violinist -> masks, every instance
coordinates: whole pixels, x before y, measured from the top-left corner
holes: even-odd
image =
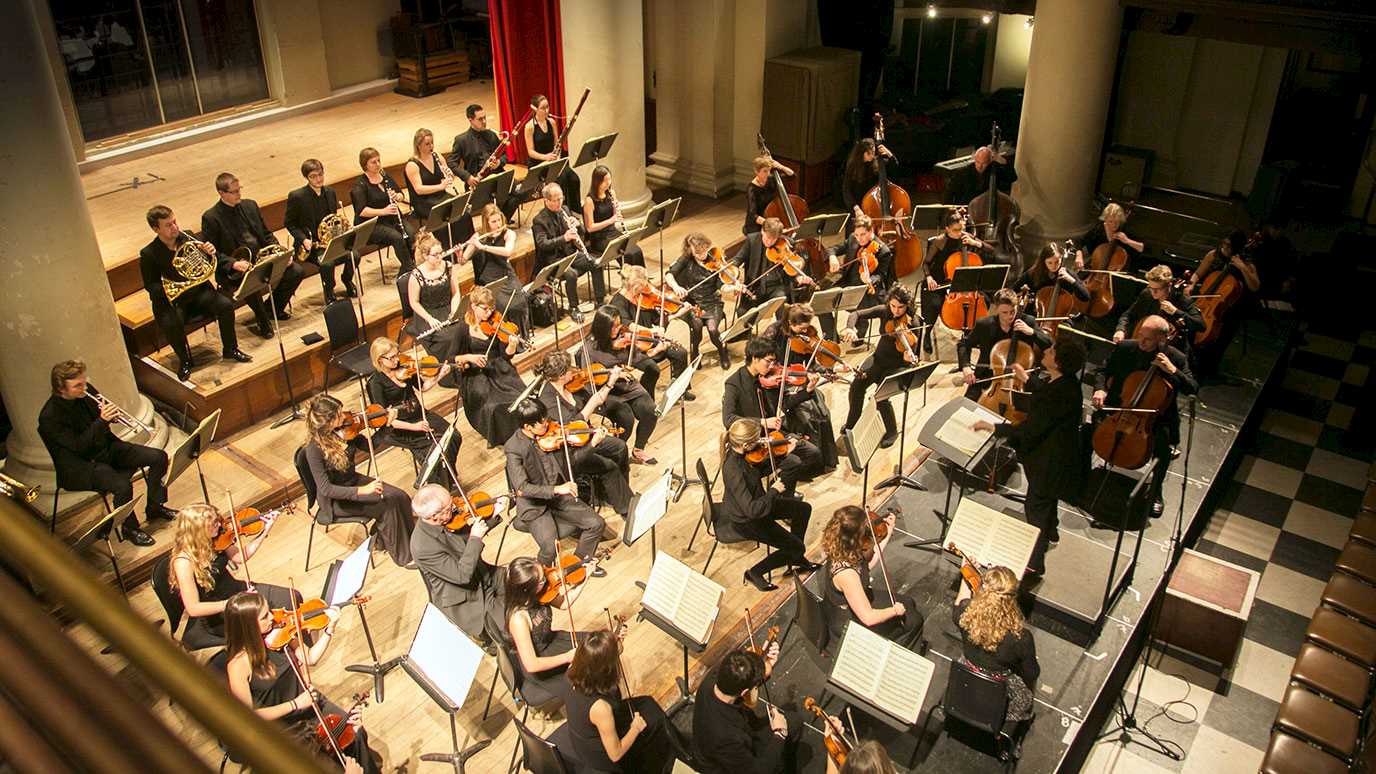
[[[781,774],[799,771],[796,752],[804,725],[802,717],[797,711],[788,713],[766,704],[763,717],[756,713],[756,691],[768,680],[778,660],[779,645],[773,642],[763,656],[744,649],[731,650],[716,671],[705,676],[697,690],[693,704],[692,738],[697,760],[702,764],[702,771],[712,774]]]
[[[1018,290],[1027,289],[1033,297],[1042,289],[1059,285],[1060,291],[1071,295],[1080,301],[1087,302],[1090,298],[1090,292],[1075,273],[1083,270],[1083,257],[1077,252],[1074,264],[1074,272],[1065,264],[1061,252],[1055,244],[1049,243],[1040,250],[1036,263],[1024,272],[1009,287]]]
[[[370,146],[360,150],[359,161],[363,174],[356,179],[350,190],[350,198],[354,215],[352,224],[356,226],[372,218],[378,218],[367,244],[390,247],[400,264],[402,274],[414,268],[413,252],[397,200],[401,197],[399,186],[385,170],[378,151]]]
[[[589,633],[580,643],[566,672],[566,678],[571,687],[566,706],[568,725],[577,759],[592,770],[609,773],[666,774],[674,764],[676,747],[668,718],[651,696],[626,696],[621,693],[626,677],[621,667],[623,633],[595,631]]]
[[[770,173],[776,163],[768,156],[759,156],[752,160],[753,178],[747,183],[745,220],[742,231],[747,236],[761,231],[766,221],[765,212],[771,202],[775,199],[777,194],[770,180]],[[788,174],[792,174],[791,170],[785,170]]]
[[[838,766],[830,756],[827,760],[827,774],[897,774],[897,770],[885,748],[876,740],[871,739],[863,741],[848,752],[843,766]],[[835,729],[829,724],[827,733],[835,737]]]
[[[472,261],[475,285],[488,286],[505,278],[506,282],[495,293],[497,306],[504,317],[517,323],[523,336],[530,333],[529,310],[529,297],[510,262],[511,257],[515,254],[516,234],[509,226],[506,216],[491,202],[483,207],[479,220],[483,233],[470,240],[459,254],[459,265]]]
[[[1123,406],[1123,382],[1132,374],[1155,365],[1164,379],[1174,388],[1167,408],[1154,422],[1153,453],[1156,459],[1151,487],[1152,517],[1160,517],[1164,508],[1161,491],[1172,455],[1172,450],[1180,441],[1179,415],[1176,401],[1180,394],[1190,395],[1197,392],[1198,384],[1189,368],[1186,356],[1169,342],[1170,327],[1165,319],[1155,314],[1144,318],[1138,338],[1119,341],[1098,375],[1092,399],[1095,408]]]
[[[823,368],[811,354],[799,354],[791,348],[794,337],[805,336],[816,343],[822,340],[813,323],[815,315],[811,307],[805,304],[789,304],[780,309],[779,317],[765,329],[763,336],[774,341],[776,363],[788,362],[792,371],[794,365],[806,367],[809,372],[809,380],[801,385],[788,384],[790,388],[804,393],[811,399],[805,399],[786,415],[783,429],[806,437],[819,448],[823,474],[837,467],[838,459],[830,413],[823,393],[816,388],[820,381],[811,377],[826,374],[830,376],[850,368],[843,362],[838,362],[830,368]]]
[[[732,423],[727,434],[727,453],[723,461],[721,474],[724,493],[721,505],[725,517],[730,519],[740,534],[773,547],[774,551],[745,571],[743,581],[766,593],[778,588],[765,577],[773,569],[789,566],[803,572],[812,572],[821,566],[806,559],[804,541],[812,506],[789,491],[781,475],[768,490],[762,481],[779,465],[768,460],[753,464],[745,455],[765,443],[764,427],[758,419],[741,418]],[[778,521],[788,521],[788,530],[781,526]]]
[[[453,517],[454,504],[448,490],[438,484],[427,484],[419,489],[410,500],[417,524],[410,541],[413,558],[427,588],[431,602],[456,626],[475,641],[485,646],[488,640],[485,630],[485,616],[495,594],[493,586],[497,567],[482,560],[483,539],[491,528],[487,520],[473,519],[470,526],[457,530],[447,528]]]
[[[964,230],[964,223],[958,210],[950,208],[945,215],[943,221],[943,233],[928,239],[921,299],[922,321],[927,327],[922,340],[922,351],[925,357],[933,352],[932,332],[934,323],[940,319],[940,314],[951,279],[946,272],[946,261],[954,254],[960,253],[963,246],[967,253],[977,256],[987,265],[992,261],[994,254],[991,248],[972,234]]]
[[[858,506],[849,505],[836,509],[823,534],[823,549],[826,556],[823,590],[823,601],[834,608],[837,614],[827,615],[832,640],[841,641],[848,623],[854,621],[906,647],[921,636],[924,618],[910,595],[900,595],[889,607],[875,608],[871,573],[892,536],[896,519],[893,513],[886,514],[877,524],[870,525],[871,512]],[[876,547],[873,535],[883,534]]]
[[[409,497],[399,488],[356,472],[353,449],[340,434],[341,429],[350,423],[350,416],[338,399],[327,394],[320,394],[310,402],[306,419],[307,434],[304,455],[318,496],[319,510],[316,518],[326,525],[339,516],[363,516],[375,521],[370,530],[398,566],[404,567],[411,563],[410,536],[414,526]]]
[[[622,269],[623,283],[618,292],[607,303],[619,312],[622,321],[632,323],[654,334],[656,339],[649,349],[633,356],[630,365],[642,372],[641,383],[653,397],[661,374],[660,362],[669,361],[671,377],[676,377],[686,369],[688,360],[687,350],[666,336],[665,331],[669,318],[658,308],[646,308],[644,299],[654,296],[643,266],[627,266]],[[616,349],[621,352],[624,361],[628,348],[634,346],[631,328],[622,328],[617,333]],[[694,400],[690,389],[685,395],[685,399]]]
[[[690,360],[697,360],[704,327],[712,344],[717,348],[719,365],[724,370],[730,367],[730,358],[719,334],[724,316],[724,304],[720,294],[724,287],[732,287],[723,281],[722,273],[724,258],[713,258],[710,253],[712,245],[710,239],[702,232],[691,232],[685,236],[682,253],[665,274],[665,282],[678,296],[696,307],[701,312],[681,317],[690,327]]]
[[[622,329],[622,317],[618,307],[603,305],[595,312],[583,353],[586,363],[597,363],[616,371],[618,378],[608,381],[612,391],[605,404],[605,413],[612,422],[630,432],[634,429],[634,439],[631,450],[631,460],[638,464],[655,464],[656,460],[646,452],[648,442],[657,426],[658,418],[653,394],[643,384],[626,375],[627,353],[616,348],[617,335]]]
[[[867,290],[857,306],[859,310],[883,304],[883,292],[888,284],[884,278],[891,277],[893,272],[893,253],[891,248],[875,240],[870,219],[862,215],[852,219],[854,231],[846,240],[832,248],[828,258],[830,272],[841,272],[841,278],[836,285],[843,287],[867,286]],[[838,338],[835,314],[828,313],[820,316],[821,330],[826,337],[834,340]],[[869,325],[867,321],[856,326],[860,337],[859,342],[867,346]],[[867,264],[872,249],[876,268],[872,271]]]
[[[183,506],[177,515],[175,541],[166,579],[169,589],[178,596],[189,620],[181,641],[191,651],[225,643],[224,613],[228,599],[248,588],[247,584],[230,573],[230,566],[242,567],[259,548],[274,524],[274,516],[263,514],[264,530],[254,537],[241,536],[223,551],[216,552],[213,545],[223,532],[233,528],[224,514],[214,506],[202,502]],[[287,588],[257,582],[253,588],[268,599],[274,607],[291,605],[292,595]]]
[[[744,268],[743,284],[751,293],[737,302],[739,307],[749,308],[776,297],[783,297],[792,301],[795,285],[812,285],[812,278],[801,274],[795,280],[785,273],[781,265],[771,262],[768,257],[769,249],[781,243],[787,244],[782,221],[776,218],[767,218],[759,231],[748,233],[738,253],[732,258],[732,262]]]
[[[443,362],[451,359],[456,348],[456,330],[452,327],[440,327],[453,315],[461,300],[459,273],[443,257],[445,250],[435,235],[422,230],[415,239],[415,267],[410,273],[406,283],[408,299],[414,314],[405,328],[406,332],[417,339],[428,353]]]
[[[974,400],[978,399],[986,385],[977,381],[992,376],[990,361],[995,344],[1017,334],[1019,347],[1030,345],[1043,350],[1051,345],[1051,337],[1037,324],[1034,316],[1020,310],[1018,295],[1008,287],[995,292],[990,314],[977,322],[961,339],[957,348],[958,362],[966,389],[965,397]],[[971,363],[971,352],[978,349],[978,360]]]
[[[1034,694],[1040,672],[1033,635],[1028,627],[1018,603],[1019,581],[1016,573],[1001,565],[983,571],[978,591],[973,591],[963,575],[952,612],[962,640],[962,662],[989,676],[1002,679],[1005,683],[1008,699],[1004,727],[1029,720],[1032,716]]]
[[[866,392],[871,385],[877,385],[890,375],[917,363],[916,345],[908,345],[921,335],[912,327],[911,296],[908,290],[900,284],[896,284],[888,290],[884,305],[866,308],[852,315],[848,321],[851,325],[842,332],[842,340],[854,341],[856,337],[855,325],[872,320],[880,320],[882,333],[874,351],[854,374],[849,390],[849,409],[843,430],[850,430],[858,423],[864,405]],[[885,429],[879,448],[888,448],[898,440],[897,422],[890,400],[883,400],[876,405]]]
[[[1115,202],[1111,202],[1104,207],[1098,219],[1100,221],[1094,225],[1082,240],[1081,249],[1085,256],[1091,255],[1099,245],[1117,243],[1122,245],[1128,254],[1129,265],[1133,264],[1145,248],[1144,243],[1130,238],[1122,229],[1128,217],[1127,211],[1120,205]]]
[[[1042,372],[1030,377],[1020,364],[1012,364],[1031,396],[1027,418],[1021,423],[1002,422],[996,425],[980,420],[974,424],[974,430],[991,431],[998,437],[1008,439],[1020,458],[1027,483],[1024,511],[1027,522],[1040,530],[1029,561],[1028,572],[1040,577],[1045,571],[1044,557],[1048,547],[1059,542],[1058,500],[1072,500],[1078,494],[1082,479],[1081,431],[1083,399],[1079,375],[1086,358],[1085,347],[1077,337],[1057,338],[1055,345],[1044,350],[1041,359]]]
[[[1112,339],[1117,343],[1130,336],[1140,321],[1149,315],[1157,315],[1167,320],[1182,335],[1176,340],[1187,354],[1195,333],[1205,328],[1205,322],[1199,309],[1187,293],[1175,285],[1171,268],[1165,265],[1157,265],[1146,273],[1147,286],[1119,318]]]
[[[332,640],[339,613],[338,608],[329,609],[330,622],[313,645],[306,647],[294,640],[283,650],[272,650],[266,647],[265,638],[273,629],[272,606],[260,593],[246,592],[234,595],[228,602],[225,611],[226,633],[225,649],[211,658],[210,667],[226,676],[230,692],[264,719],[280,721],[285,725],[300,721],[319,723],[312,702],[324,716],[336,715],[352,724],[355,732],[352,744],[341,747],[341,753],[361,766],[364,772],[379,772],[378,759],[368,745],[368,736],[357,710],[348,711],[318,693],[313,687],[303,684],[302,679],[309,667],[318,664]]]
[[[572,640],[586,638],[586,633],[575,633],[565,627],[571,624],[571,617],[563,615],[556,616],[554,612],[567,613],[586,586],[578,585],[558,595],[552,602],[542,603],[539,599],[550,583],[545,568],[554,562],[545,563],[530,557],[518,557],[506,567],[502,583],[501,609],[503,614],[503,625],[500,630],[506,647],[515,652],[514,666],[522,672],[522,693],[530,704],[539,706],[556,697],[568,705],[572,690],[565,672],[576,656]]]
[[[315,263],[319,270],[323,286],[323,299],[327,304],[335,299],[335,264],[343,264],[342,279],[346,295],[352,299],[359,294],[354,284],[354,266],[346,254],[329,263],[321,263],[326,251],[316,241],[320,224],[327,216],[337,213],[340,208],[337,191],[325,185],[324,166],[318,159],[311,158],[302,163],[301,172],[308,184],[292,191],[288,195],[284,219],[297,251],[306,250],[304,261]]]
[[[425,379],[419,372],[402,365],[397,344],[393,339],[383,336],[375,339],[370,346],[370,358],[375,370],[366,381],[368,401],[388,410],[388,423],[378,430],[374,440],[409,449],[418,468],[423,466],[432,449],[449,428],[449,423],[435,411],[421,408],[418,393],[431,390],[449,371],[450,363],[443,364],[434,376]],[[437,465],[431,475],[430,481],[447,485],[462,442],[461,435],[456,432],[451,435],[444,454],[449,466]]]
[[[471,289],[469,296],[470,305],[455,332],[455,359],[461,366],[459,373],[459,391],[464,412],[470,425],[483,436],[489,448],[501,446],[516,431],[517,423],[508,408],[527,387],[511,361],[521,345],[519,337],[508,333],[506,342],[493,338],[499,335],[494,328],[492,334],[486,333],[495,315],[499,314],[495,295],[485,287]]]
[[[604,274],[597,269],[595,261],[586,251],[581,233],[581,226],[564,206],[565,196],[559,184],[551,182],[542,187],[543,208],[532,218],[531,229],[535,245],[536,261],[533,271],[538,271],[546,266],[560,262],[571,254],[578,254],[562,275],[570,317],[575,322],[582,323],[578,285],[579,276],[590,272],[594,304],[601,304],[607,292]]]
[[[590,507],[578,498],[578,489],[570,474],[563,449],[546,453],[536,442],[551,429],[544,404],[530,397],[518,402],[515,413],[520,427],[504,445],[506,477],[510,491],[517,493],[515,523],[530,534],[538,546],[540,562],[552,565],[557,559],[558,522],[574,527],[578,541],[574,556],[592,564],[606,522]],[[591,573],[595,576],[604,575],[606,571],[597,566]]]
[[[581,213],[585,230],[588,236],[587,247],[591,255],[600,257],[613,240],[626,233],[626,226],[613,190],[610,170],[604,165],[598,164],[592,173],[590,191],[583,201]],[[621,263],[625,265],[646,266],[643,251],[637,244],[622,254]]]
[[[797,422],[797,410],[812,399],[818,380],[817,373],[808,374],[805,385],[795,392],[787,393],[773,339],[761,336],[750,339],[745,350],[745,363],[728,377],[724,384],[722,411],[723,427],[729,431],[742,419],[756,420],[765,431],[806,431],[807,427]],[[775,458],[774,464],[785,492],[791,496],[799,482],[810,481],[822,474],[825,468],[823,454],[816,444],[802,437],[794,437],[789,453]],[[784,391],[780,405],[780,392]]]

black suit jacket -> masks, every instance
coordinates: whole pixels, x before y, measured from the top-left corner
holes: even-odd
[[[551,454],[539,449],[534,442],[519,428],[503,446],[506,457],[505,469],[510,491],[517,493],[515,521],[525,524],[543,515],[550,503],[561,497],[571,497],[555,493],[554,488],[568,479],[562,468],[563,460],[561,452],[556,465],[550,458]]]
[[[1175,325],[1183,328],[1186,334],[1181,340],[1188,344],[1193,338],[1194,333],[1204,330],[1206,326],[1201,312],[1193,301],[1181,290],[1172,288],[1167,298],[1176,308],[1176,315],[1166,315],[1162,312],[1160,303],[1151,294],[1150,289],[1144,289],[1120,317],[1115,330],[1124,332],[1130,336],[1138,322],[1149,315],[1159,315],[1166,318]]]
[[[162,285],[163,278],[179,282],[184,279],[172,266],[174,254],[156,237],[139,252],[139,264],[143,285],[155,309],[163,309],[170,306]],[[191,237],[184,231],[177,240],[179,247]]]
[[[770,471],[767,463],[757,466],[746,460],[744,456],[728,449],[722,468],[721,475],[723,482],[723,499],[720,507],[724,516],[738,523],[768,518],[772,512],[774,492],[765,488],[762,477]]]
[[[336,212],[339,208],[338,194],[331,186],[325,186],[319,195],[323,200],[325,210],[322,214],[312,210],[320,206],[316,204],[317,196],[308,184],[290,192],[287,199],[285,215],[285,225],[293,240],[293,244],[299,245],[302,240],[309,239],[314,243],[316,239],[316,233],[320,222],[326,215]]]
[[[247,247],[254,256],[260,248],[279,242],[267,228],[256,200],[242,199],[237,207],[231,207],[219,201],[202,214],[202,228],[205,240],[213,244],[216,249],[217,267],[216,278],[221,288],[235,291],[244,274],[231,268],[234,258],[234,251],[241,246]],[[246,242],[244,237],[246,231],[252,242]]]
[[[837,283],[843,287],[851,287],[863,284],[860,275],[860,266],[859,261],[853,261],[860,246],[857,240],[853,234],[846,238],[844,242],[839,243],[830,250],[829,254],[835,256],[843,266],[841,280]],[[877,280],[879,276],[886,276],[891,269],[893,258],[892,249],[880,241],[876,257],[878,266],[871,276]]]
[[[536,248],[537,270],[560,260],[577,250],[576,242],[566,241],[563,236],[569,226],[565,216],[558,212],[551,211],[546,207],[542,207],[532,220],[532,234]],[[580,224],[578,228],[580,237],[586,238]],[[581,219],[574,218],[575,224]]]
[[[762,418],[760,403],[762,397],[766,414],[772,417],[778,404],[779,395],[777,390],[763,390],[759,387],[757,379],[749,373],[747,367],[743,365],[730,375],[725,382],[723,395],[722,416],[723,427],[728,429],[735,420],[742,418]],[[804,390],[784,396],[783,411],[785,415],[812,397],[813,393]]]
[[[1124,399],[1132,397],[1122,395],[1123,382],[1131,373],[1146,368],[1154,358],[1156,353],[1141,351],[1136,339],[1126,339],[1115,346],[1104,367],[1097,375],[1095,389],[1107,392],[1105,406],[1122,406]],[[1177,369],[1176,374],[1168,374],[1162,371],[1161,375],[1176,389],[1173,398],[1156,423],[1159,432],[1164,432],[1167,440],[1173,444],[1179,442],[1179,417],[1176,398],[1181,394],[1194,394],[1198,389],[1198,384],[1189,368],[1187,358],[1180,350],[1167,345],[1163,350]]]
[[[482,560],[483,541],[471,538],[467,532],[457,533],[422,520],[417,520],[410,542],[413,557],[427,586],[431,602],[443,611],[457,626],[471,637],[479,638],[483,631],[486,598],[491,596],[491,584],[497,568]]]
[[[1083,395],[1078,377],[1072,373],[1050,382],[1034,378],[1027,384],[1031,395],[1031,403],[1027,418],[1019,425],[1006,423],[995,426],[995,435],[1008,439],[1018,454],[1029,482],[1036,482],[1037,489],[1067,500],[1077,494],[1082,480],[1080,445]]]
[[[117,440],[107,423],[99,418],[99,410],[94,401],[85,398],[70,400],[52,394],[41,409],[38,420],[38,432],[54,464],[58,487],[75,491],[91,489],[94,461],[100,455],[108,451]],[[94,386],[88,384],[88,391],[98,393]]]
[[[761,232],[757,231],[747,234],[741,246],[732,261],[744,268],[744,281],[748,283],[752,282],[769,267],[765,254],[765,248],[762,242]],[[752,290],[758,294],[760,289],[758,285],[752,286]],[[765,284],[773,284],[774,280],[771,274],[771,280],[765,280]]]
[[[961,368],[969,366],[971,352],[976,349],[980,350],[979,361],[975,364],[976,378],[983,378],[988,375],[990,356],[993,347],[996,343],[1009,337],[1000,327],[997,315],[992,313],[978,321],[960,341],[958,345],[958,361]],[[1023,313],[1017,317],[1034,330],[1033,336],[1019,334],[1019,344],[1031,343],[1042,349],[1050,347],[1052,342],[1049,336],[1036,322],[1035,316]]]

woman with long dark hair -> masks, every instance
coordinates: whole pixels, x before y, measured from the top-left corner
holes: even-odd
[[[572,690],[565,673],[574,656],[572,632],[565,627],[570,622],[566,613],[585,587],[580,585],[548,604],[538,601],[548,585],[544,567],[534,557],[521,557],[512,561],[506,568],[503,580],[503,624],[501,631],[505,643],[515,654],[515,666],[523,672],[523,692],[532,704],[540,704],[557,697],[567,703]]]
[[[604,407],[607,417],[630,433],[634,426],[634,439],[631,451],[631,461],[642,464],[655,464],[655,460],[645,450],[658,421],[654,399],[642,384],[626,376],[618,378]],[[612,368],[621,367],[623,371],[629,368],[626,349],[617,350],[614,346],[615,333],[623,323],[620,311],[615,306],[603,305],[596,310],[590,328],[590,334],[583,353],[588,361]]]
[[[675,758],[664,711],[651,697],[645,695],[628,697],[622,695],[622,685],[626,680],[620,659],[622,638],[617,632],[593,631],[580,642],[565,676],[571,687],[566,709],[574,750],[580,761],[598,772],[659,774],[671,768]]]
[[[614,192],[611,187],[612,181],[610,170],[604,165],[599,164],[593,170],[589,194],[583,199],[582,214],[585,228],[588,232],[587,247],[589,254],[595,258],[600,257],[610,242],[626,232],[624,220],[618,211]],[[622,264],[645,266],[643,250],[637,244],[623,253]]]
[[[559,134],[559,127],[551,113],[549,99],[542,94],[535,94],[530,98],[531,117],[524,127],[524,138],[526,150],[532,165],[559,158],[563,150],[555,147],[556,139]],[[556,181],[565,195],[567,202],[574,203],[580,201],[581,182],[571,163],[565,168]]]

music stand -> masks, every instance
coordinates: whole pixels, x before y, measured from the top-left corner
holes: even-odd
[[[538,388],[542,388],[545,380],[541,377],[537,376],[525,389],[522,393],[517,396],[507,408],[508,413],[515,412],[517,405],[523,400],[530,397],[538,391]]]
[[[850,218],[850,213],[817,214],[802,221],[791,235],[795,241],[814,239],[820,240],[825,237],[836,236],[842,234]]]
[[[919,432],[919,442],[960,471],[967,471],[978,464],[990,449],[995,434],[991,433],[973,450],[967,447],[958,447],[942,436],[942,430],[948,421],[959,412],[996,424],[1002,423],[1005,419],[963,396],[951,400],[937,408]],[[949,527],[952,511],[951,495],[953,486],[958,480],[959,492],[956,502],[957,507],[966,493],[966,477],[953,472],[947,479],[947,487],[944,510],[933,510],[945,527]]]
[[[451,763],[455,774],[465,774],[465,761],[489,746],[492,740],[483,740],[461,749],[457,729],[457,715],[467,697],[483,654],[482,650],[447,619],[433,604],[428,603],[408,653],[396,659],[403,669],[429,697],[449,715],[452,747],[451,752],[422,754],[419,759],[424,762]]]
[[[370,565],[372,536],[369,536],[345,558],[333,561],[329,567],[321,596],[328,605],[342,608],[352,602],[358,611],[372,663],[347,665],[346,671],[371,675],[373,679],[373,694],[379,703],[384,701],[384,680],[386,673],[400,665],[400,656],[381,663],[366,619],[365,602],[355,601],[364,585]]]
[[[584,142],[572,166],[577,167],[600,160],[608,156],[611,149],[619,134],[618,132],[610,133],[590,138]]]
[[[833,321],[839,311],[854,312],[869,290],[869,286],[863,285],[857,285],[848,287],[832,287],[816,292],[809,301],[810,306],[815,314],[819,316],[826,314],[832,315]]]
[[[111,566],[122,593],[127,596],[127,588],[123,579],[110,538],[110,534],[114,526],[130,516],[141,496],[136,496],[127,503],[108,513],[85,531],[78,536],[73,545],[73,551],[79,553],[85,551],[98,541],[103,540],[106,545]]]
[[[761,319],[767,317],[775,315],[787,300],[783,297],[774,297],[739,314],[728,328],[721,335],[722,343],[729,343],[744,335],[748,329],[751,335],[755,335],[755,329]]]
[[[595,259],[592,271],[600,271],[606,273],[609,279],[613,264],[620,266],[624,265],[624,256],[638,240],[639,236],[644,229],[634,231],[622,234],[609,241],[601,255]]]
[[[945,214],[951,209],[951,205],[941,204],[933,205],[918,205],[914,206],[908,225],[913,231],[943,231]]]
[[[494,203],[501,209],[510,195],[514,184],[514,169],[510,169],[491,175],[481,179],[472,189],[470,198],[466,208],[467,213],[480,209],[490,203]]]
[[[205,502],[210,502],[207,484],[200,461],[201,455],[208,450],[217,430],[221,409],[217,409],[198,424],[195,430],[191,433],[177,446],[169,457],[169,465],[163,479],[164,489],[169,489],[172,483],[194,463],[196,467]]]
[[[521,204],[533,200],[539,196],[544,185],[550,182],[556,182],[568,165],[568,157],[561,157],[534,165],[528,168],[526,177],[518,183],[511,193]]]
[[[702,480],[688,476],[686,441],[686,408],[682,396],[690,387],[692,378],[701,363],[701,354],[666,388],[662,402],[655,410],[656,417],[663,417],[676,403],[680,409],[681,461],[682,474],[673,474],[674,484],[673,501],[677,502],[686,488],[693,485],[706,485]]]
[[[626,517],[622,537],[623,544],[631,545],[648,531],[650,535],[652,557],[657,553],[655,528],[657,524],[667,513],[674,475],[671,470],[666,468],[659,478],[639,495]]]
[[[877,388],[872,402],[877,404],[882,400],[888,400],[899,394],[903,394],[903,410],[899,425],[900,433],[898,462],[895,469],[895,475],[878,485],[878,489],[890,486],[906,486],[920,490],[926,490],[924,486],[904,474],[902,465],[905,458],[906,422],[909,411],[909,401],[912,391],[919,387],[923,389],[922,409],[926,407],[927,397],[926,386],[931,376],[940,364],[940,360],[927,363],[923,363],[887,376]]]
[[[367,245],[379,218],[374,216],[333,238],[329,243],[321,259],[321,263],[331,262],[331,265],[347,252],[360,291],[356,302],[360,321],[360,330],[366,333],[367,323],[364,315],[363,302],[362,275],[359,271],[357,259],[357,244]]]
[[[666,267],[664,259],[663,240],[664,230],[675,222],[682,199],[678,197],[652,206],[646,214],[645,220],[638,232],[642,232],[637,238],[637,242],[642,241],[650,236],[658,235],[658,254],[660,266],[660,282],[663,286]]]
[[[451,422],[448,428],[434,445],[427,457],[425,464],[421,467],[413,484],[413,489],[419,490],[423,483],[429,480],[437,466],[443,461],[448,468],[448,461],[444,459],[444,453],[456,430],[457,422]],[[430,437],[434,439],[433,432]]]
[[[453,246],[452,224],[470,213],[469,204],[472,195],[472,191],[458,194],[432,205],[424,227],[432,234],[438,233],[441,228],[445,230],[448,245]]]
[[[724,589],[689,568],[684,567],[682,571],[702,579],[713,587],[717,593],[715,597],[713,618],[708,628],[708,634],[700,641],[671,621],[647,607],[642,594],[639,616],[651,623],[680,644],[682,652],[682,676],[675,678],[680,696],[664,713],[670,718],[693,702],[693,695],[690,691],[689,652],[704,653],[710,633],[718,619],[720,602],[724,593]],[[648,593],[650,583],[661,577],[659,564],[663,563],[682,566],[682,562],[662,552],[656,552],[649,579],[644,582],[636,581],[636,585]]]

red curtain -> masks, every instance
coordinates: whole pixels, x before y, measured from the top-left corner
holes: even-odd
[[[501,117],[500,128],[509,132],[528,112],[530,96],[543,93],[549,98],[551,114],[565,116],[565,95],[560,26],[559,0],[488,0],[491,43],[494,62],[494,78]],[[508,148],[508,160],[524,162],[527,158],[523,139],[514,137]]]

